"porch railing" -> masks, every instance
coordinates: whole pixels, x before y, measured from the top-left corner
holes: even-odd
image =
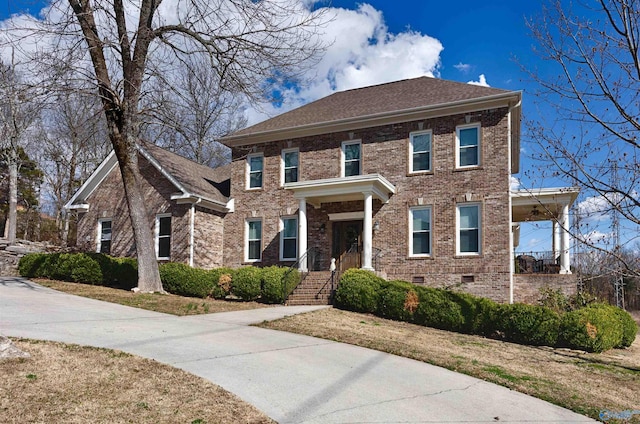
[[[538,252],[516,252],[514,257],[516,274],[560,274],[560,258],[551,251],[540,251]]]

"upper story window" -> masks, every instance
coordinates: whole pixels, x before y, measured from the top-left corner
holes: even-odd
[[[342,176],[347,177],[352,176],[361,175],[362,171],[361,148],[361,142],[359,141],[342,142]]]
[[[247,219],[245,227],[245,260],[248,262],[258,262],[261,260],[262,248],[262,219],[257,218],[255,219]]]
[[[111,252],[112,228],[112,219],[99,219],[98,224],[98,240],[97,253],[103,253],[109,255]]]
[[[458,231],[457,242],[457,253],[463,255],[476,255],[481,253],[481,211],[480,204],[462,204],[457,206],[457,227]]]
[[[283,217],[281,220],[280,245],[280,260],[284,261],[291,260],[296,260],[297,256],[297,244],[298,224],[297,217]]]
[[[479,166],[480,162],[480,126],[479,122],[474,124],[464,125],[456,128],[456,167],[461,168],[468,167]]]
[[[247,189],[253,189],[262,188],[263,184],[263,174],[264,156],[261,154],[253,154],[248,156],[247,157]]]
[[[431,207],[416,207],[409,210],[409,233],[411,238],[410,243],[410,256],[418,257],[423,256],[429,256],[431,253]]]
[[[299,157],[299,150],[297,149],[282,150],[282,184],[296,182],[298,181]]]
[[[158,259],[170,259],[171,245],[171,215],[169,214],[156,215],[156,254]]]
[[[410,158],[409,162],[410,166],[409,171],[410,173],[431,171],[431,166],[432,132],[430,131],[415,132],[410,134]]]

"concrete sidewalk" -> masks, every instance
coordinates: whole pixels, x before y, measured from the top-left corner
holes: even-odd
[[[415,423],[420,422],[581,423],[594,421],[559,407],[499,386],[416,361],[366,349],[310,337],[246,326],[247,324],[314,309],[314,307],[280,307],[249,311],[179,317],[127,307],[60,293],[20,278],[0,278],[0,335],[52,340],[121,350],[169,364],[207,379],[234,393],[280,423]]]

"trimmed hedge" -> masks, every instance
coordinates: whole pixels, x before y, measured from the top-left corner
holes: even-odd
[[[260,268],[248,266],[250,267],[245,267],[234,270],[232,277],[231,288],[231,294],[243,300],[248,301],[256,300],[261,294],[262,272]]]
[[[262,269],[262,274],[261,301],[268,303],[283,303],[295,287],[299,280],[300,276],[299,271],[295,269],[284,268],[277,266],[271,266]]]
[[[561,346],[593,352],[599,352],[616,347],[629,347],[635,339],[638,328],[632,317],[625,311],[609,305],[595,304],[563,314],[548,307],[523,304],[498,304],[488,299],[442,289],[418,286],[402,281],[384,281],[371,272],[360,270],[349,270],[343,274],[336,295],[335,307],[358,312],[373,313],[384,318],[404,321],[445,330],[482,335],[522,344],[532,345]]]
[[[204,298],[209,297],[217,286],[217,280],[214,280],[215,274],[206,270],[197,268],[193,268],[188,265],[180,263],[166,263],[159,266],[161,280],[164,289],[170,293],[183,296]]]

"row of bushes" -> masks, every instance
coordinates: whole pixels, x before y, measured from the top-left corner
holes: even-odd
[[[299,279],[299,273],[295,270],[275,266],[263,268],[247,267],[237,269],[223,268],[208,270],[193,268],[185,264],[175,263],[160,264],[159,270],[164,290],[170,293],[184,296],[205,298],[210,297],[221,299],[230,296],[247,301],[259,299],[266,303],[282,303],[294,288]],[[44,278],[129,289],[137,285],[137,261],[131,258],[116,258],[98,253],[58,253],[52,254],[35,253],[22,256],[18,266],[21,276],[29,278]]]
[[[19,260],[18,269],[21,276],[29,278],[48,278],[97,285],[102,285],[127,289],[137,286],[137,260],[130,258],[116,258],[99,253],[55,253],[51,254],[41,253],[32,253],[26,255]]]
[[[404,321],[445,330],[487,336],[521,344],[566,347],[594,352],[600,352],[613,348],[629,347],[635,339],[638,328],[632,317],[624,310],[606,304],[594,304],[565,313],[560,313],[547,307],[523,304],[499,304],[488,299],[442,289],[424,287],[401,281],[387,281],[370,272],[361,270],[350,270],[343,274],[335,298],[335,306],[343,309],[374,314],[385,318]]]

